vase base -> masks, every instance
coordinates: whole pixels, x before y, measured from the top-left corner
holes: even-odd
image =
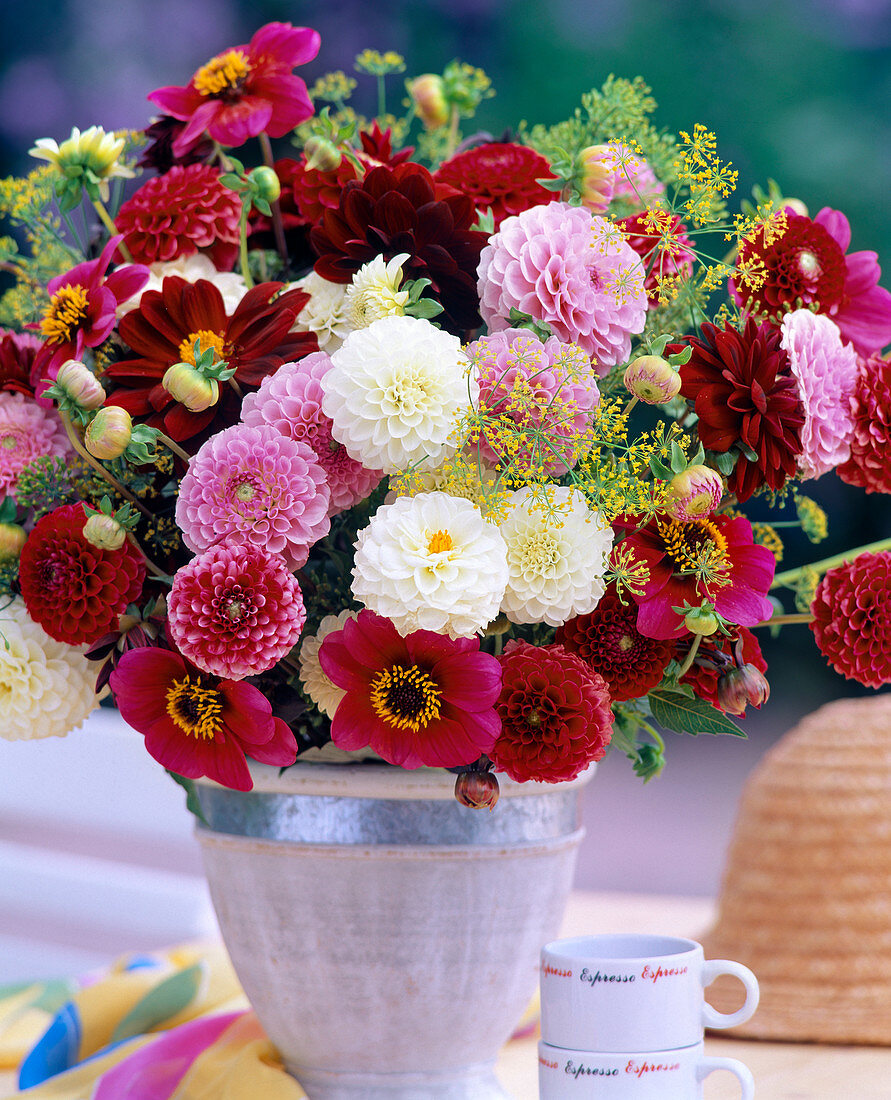
[[[333,1072],[288,1065],[288,1070],[298,1081],[310,1100],[512,1100],[511,1095],[505,1091],[496,1078],[493,1065],[487,1064],[482,1066],[461,1067],[451,1071],[439,1071],[407,1073],[377,1073]]]

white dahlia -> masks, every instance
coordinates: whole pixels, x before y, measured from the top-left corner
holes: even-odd
[[[324,639],[328,634],[341,630],[347,620],[356,617],[356,613],[345,609],[337,615],[328,615],[322,619],[315,634],[304,637],[299,650],[300,681],[306,694],[328,718],[332,718],[340,702],[346,694],[345,690],[333,684],[323,671],[318,660],[318,652]]]
[[[495,526],[485,521],[480,512],[470,501],[439,492],[399,498],[391,504],[382,505],[358,536],[352,587],[353,595],[369,609],[391,620],[403,636],[421,629],[447,634],[453,638],[474,636],[498,615],[507,580],[507,565],[504,541]]]
[[[346,297],[347,287],[326,280],[314,272],[309,273],[287,289],[300,288],[310,295],[310,300],[296,317],[295,330],[308,331],[315,333],[320,350],[330,354],[339,348],[353,327],[348,318]]]
[[[332,434],[354,460],[369,468],[392,474],[424,461],[427,466],[439,465],[445,456],[457,450],[456,430],[465,411],[478,398],[478,384],[469,375],[469,361],[458,338],[421,319],[405,316],[387,316],[349,335],[341,348],[332,355],[333,366],[323,377],[323,410],[333,423]]]
[[[527,487],[517,491],[499,528],[506,542],[509,577],[501,609],[515,623],[543,622],[556,628],[572,617],[593,612],[605,589],[604,576],[613,539],[612,529],[598,514],[590,509],[583,495],[577,490],[565,487],[554,487],[545,500]]]
[[[364,328],[383,317],[404,314],[404,308],[409,299],[409,292],[398,290],[403,279],[402,265],[409,257],[409,253],[401,253],[387,262],[381,254],[361,267],[346,290],[346,305],[350,322],[355,329]]]
[[[96,669],[83,657],[86,647],[75,647],[56,641],[47,635],[41,626],[30,619],[22,598],[16,598],[0,610],[0,716],[0,736],[8,740],[23,740],[65,735],[80,725],[99,703],[95,691]]]

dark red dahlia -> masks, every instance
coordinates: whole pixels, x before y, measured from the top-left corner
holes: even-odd
[[[173,150],[174,144],[186,128],[187,123],[166,115],[162,115],[154,120],[143,132],[148,142],[138,162],[139,167],[152,169],[159,173],[165,173],[175,165],[185,166],[206,161],[213,152],[213,143],[210,139],[200,136],[185,150],[178,155]]]
[[[446,184],[469,197],[476,209],[492,210],[496,231],[504,219],[537,205],[546,204],[555,196],[537,181],[543,178],[554,178],[548,163],[544,158],[529,147],[507,142],[494,142],[474,147],[445,161],[434,174],[436,182]]]
[[[665,668],[674,655],[675,647],[672,641],[652,639],[640,633],[636,626],[638,607],[631,601],[623,605],[614,588],[609,587],[593,612],[570,620],[556,631],[555,641],[582,659],[606,681],[612,701],[617,702],[638,698],[657,686],[662,678]]]
[[[691,337],[686,341],[693,349],[689,362],[680,367],[683,396],[694,401],[700,439],[705,448],[722,454],[736,447],[754,452],[754,460],[742,452],[728,479],[728,489],[745,502],[762,484],[776,491],[796,472],[796,458],[802,451],[801,434],[805,419],[798,388],[786,351],[781,346],[781,334],[767,323],[759,325],[750,317],[741,332],[728,323],[722,331],[707,321],[701,327],[701,338]],[[671,351],[681,351],[681,345],[668,345]]]
[[[477,215],[469,197],[452,193],[438,199],[435,181],[427,170],[416,163],[404,163],[392,168],[384,166],[372,169],[363,179],[346,183],[337,210],[326,210],[321,225],[311,230],[311,241],[319,256],[314,268],[318,274],[332,282],[347,283],[362,266],[379,254],[389,259],[402,252],[410,255],[403,268],[407,279],[430,278],[432,295],[442,304],[444,312],[438,319],[446,329],[460,335],[481,325],[478,304],[476,272],[487,235],[471,229]]]
[[[741,702],[745,692],[733,688],[745,688],[754,677],[746,671],[749,666],[759,674],[767,673],[767,666],[755,635],[745,627],[738,627],[732,636],[716,636],[702,639],[692,666],[682,678],[682,682],[690,685],[697,696],[724,711],[741,715],[745,713],[745,706],[733,706],[737,696]],[[741,681],[737,686],[733,681],[734,676]],[[761,707],[756,697],[753,704]],[[744,701],[753,702],[751,697]]]
[[[850,458],[836,469],[843,482],[864,488],[869,492],[891,493],[891,361],[876,357],[859,361],[859,373],[852,401],[853,429]]]
[[[18,392],[28,397],[34,397],[34,388],[39,379],[32,376],[36,356],[44,344],[38,337],[23,333],[10,332],[0,329],[0,391]]]
[[[141,593],[145,570],[137,551],[127,542],[118,550],[104,550],[91,545],[83,535],[86,516],[80,503],[57,508],[38,521],[25,544],[20,560],[19,578],[28,613],[53,639],[73,645],[93,642],[112,631],[128,604],[135,601]]]
[[[281,293],[282,283],[262,283],[247,292],[231,317],[226,312],[222,296],[212,283],[202,280],[192,284],[178,277],[167,277],[160,291],[147,291],[142,297],[139,307],[126,315],[119,325],[120,337],[138,356],[109,366],[102,380],[115,386],[106,403],[126,408],[134,419],[159,428],[178,442],[191,440],[195,450],[206,435],[231,425],[239,420],[241,401],[232,385],[223,385],[219,402],[203,412],[192,413],[174,399],[160,383],[168,367],[179,361],[194,362],[193,344],[200,338],[202,350],[213,346],[235,371],[234,378],[241,389],[258,387],[264,377],[275,372],[282,363],[295,361],[318,349],[315,334],[290,332],[296,316],[309,299],[300,289]]]
[[[891,683],[891,551],[865,553],[828,571],[818,586],[810,608],[815,620],[809,625],[815,636],[817,646],[837,672],[866,686],[876,688]]]
[[[643,212],[617,220],[616,225],[623,231],[627,242],[641,258],[645,272],[645,286],[651,308],[659,302],[659,280],[669,276],[679,275],[686,277],[691,274],[694,258],[691,242],[681,219],[675,215],[668,217],[661,232],[657,230],[647,220],[647,213]]]
[[[560,782],[573,779],[591,763],[602,758],[611,738],[613,720],[608,689],[604,680],[579,657],[558,644],[538,647],[514,639],[507,645],[501,658],[502,688],[496,708],[502,724],[501,732],[489,756],[497,768],[518,781]]]
[[[116,224],[134,261],[149,264],[204,252],[219,270],[232,270],[238,257],[241,202],[233,191],[219,182],[219,171],[201,163],[174,167],[167,172],[148,180],[121,207],[116,219]]]

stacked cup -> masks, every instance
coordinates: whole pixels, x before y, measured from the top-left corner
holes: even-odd
[[[539,1045],[540,1100],[586,1100],[592,1098],[618,1100],[700,1100],[704,1078],[718,1069],[728,1070],[740,1079],[742,1100],[753,1100],[755,1083],[746,1065],[734,1059],[705,1056],[703,1042],[704,1028],[728,1028],[747,1021],[757,1009],[759,993],[756,977],[747,967],[727,960],[705,960],[702,946],[692,940],[662,936],[621,934],[582,937],[551,942],[543,948],[541,965],[541,1041]],[[704,989],[720,975],[735,975],[745,987],[746,1001],[734,1014],[719,1013],[705,1001]]]

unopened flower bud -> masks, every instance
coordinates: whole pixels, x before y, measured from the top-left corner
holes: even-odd
[[[702,518],[712,513],[720,501],[724,491],[724,484],[719,473],[708,466],[697,464],[674,476],[670,483],[664,510],[676,520],[683,523]]]
[[[105,406],[98,411],[86,429],[84,440],[84,444],[88,452],[94,457],[101,460],[109,460],[117,458],[123,454],[130,442],[132,434],[132,421],[129,413],[123,408],[116,406]]]
[[[461,805],[472,808],[484,808],[493,809],[499,798],[499,785],[497,777],[491,772],[463,772],[458,775],[455,786],[455,797]]]
[[[340,165],[343,158],[341,153],[331,141],[320,136],[313,135],[308,138],[304,146],[304,152],[308,168],[324,171],[335,171]]]
[[[808,217],[808,208],[802,200],[795,198],[785,198],[782,200],[784,208],[789,209],[794,213],[803,216]]]
[[[117,550],[121,548],[126,540],[126,529],[112,516],[101,513],[93,513],[87,519],[83,530],[83,534],[87,541],[96,548],[110,550]]]
[[[106,395],[105,390],[92,372],[82,362],[72,359],[62,364],[57,374],[56,385],[74,402],[83,409],[90,410],[98,409],[103,405]]]
[[[736,668],[732,669],[719,678],[716,691],[718,703],[725,712],[739,716],[744,715],[747,704],[758,708],[769,699],[770,688],[765,676],[753,665],[748,663]]]
[[[687,629],[693,634],[707,637],[715,633],[718,628],[718,620],[713,613],[702,608],[694,608],[685,614],[684,623]]]
[[[659,356],[648,355],[635,358],[626,369],[623,378],[624,384],[630,393],[646,404],[664,404],[670,401],[679,393],[682,383],[680,374],[668,361]]]
[[[277,201],[281,193],[281,183],[274,169],[268,166],[260,166],[255,168],[250,172],[249,177],[256,187],[259,197],[270,203]]]
[[[22,527],[14,523],[0,523],[0,563],[18,559],[27,540],[27,535]]]
[[[206,377],[192,365],[184,362],[179,362],[168,368],[162,379],[162,385],[174,399],[191,412],[202,412],[216,404],[219,398],[219,382],[215,379]]]
[[[595,214],[600,215],[606,213],[613,196],[615,171],[613,161],[615,154],[608,145],[595,145],[583,149],[578,156],[578,163],[580,170],[580,178],[581,204]]]
[[[417,113],[427,130],[433,130],[443,126],[448,122],[450,113],[443,80],[440,75],[427,73],[422,75],[407,83],[407,90],[415,106]]]

